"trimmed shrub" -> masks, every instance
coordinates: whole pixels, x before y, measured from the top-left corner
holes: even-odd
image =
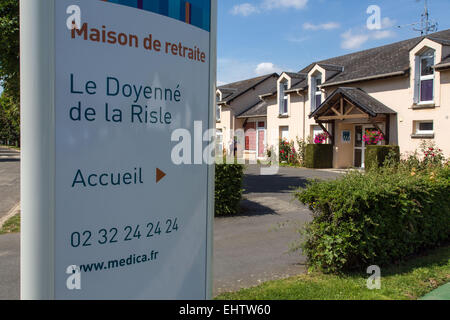
[[[306,190],[299,189],[296,193],[297,199],[311,208],[314,214],[313,220],[305,227],[304,234],[306,238],[302,246],[311,266],[325,272],[337,272],[366,267],[370,265],[383,265],[392,263],[424,249],[436,246],[450,239],[450,167],[444,167],[418,173],[414,173],[392,169],[374,170],[364,174],[357,172],[350,173],[338,180],[312,182]]]
[[[215,169],[215,215],[232,215],[239,212],[239,207],[242,196],[243,174],[244,166],[239,164],[216,164]]]
[[[305,161],[305,166],[308,168],[332,168],[333,158],[333,146],[330,144],[309,144],[306,146]]]
[[[365,154],[365,169],[369,169],[381,167],[384,165],[385,160],[393,157],[395,159],[390,159],[397,163],[400,161],[400,151],[399,146],[385,145],[370,145],[366,147]]]
[[[281,139],[280,138],[279,145],[279,159],[281,163],[284,163],[293,164],[297,163],[297,155],[293,141],[289,142],[287,140]]]

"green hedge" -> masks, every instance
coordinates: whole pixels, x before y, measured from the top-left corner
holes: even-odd
[[[307,204],[314,212],[313,221],[306,226],[303,249],[309,260],[310,265],[326,272],[336,272],[358,268],[365,268],[371,265],[382,265],[392,263],[424,249],[435,246],[450,239],[450,167],[415,174],[393,170],[375,170],[365,174],[353,172],[337,180],[312,182],[307,189],[297,191],[296,196],[303,204]]]
[[[333,146],[330,144],[309,144],[306,146],[305,163],[306,168],[332,168],[333,164]]]
[[[382,167],[387,157],[392,153],[394,156],[394,161],[399,162],[400,158],[400,151],[399,146],[387,145],[371,145],[366,147],[365,154],[365,168],[368,169]]]
[[[239,207],[242,196],[243,174],[244,166],[237,164],[216,164],[215,169],[215,215],[231,215],[239,212]]]

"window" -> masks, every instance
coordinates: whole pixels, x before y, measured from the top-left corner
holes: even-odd
[[[322,93],[320,89],[320,85],[322,84],[322,75],[319,73],[317,74],[311,78],[311,109],[312,113],[314,111],[321,105],[322,101]]]
[[[219,156],[223,154],[223,134],[222,129],[217,129],[216,132],[216,156]]]
[[[421,135],[425,135],[434,134],[434,125],[433,121],[416,121],[415,126],[415,134]]]
[[[416,66],[417,70],[416,85],[416,93],[415,91],[416,99],[415,103],[432,103],[434,100],[434,71],[433,67],[435,63],[435,54],[433,50],[429,50],[417,57]]]
[[[324,133],[323,129],[319,126],[312,126],[312,138],[313,142],[314,140],[316,137],[316,136]]]
[[[220,121],[221,117],[220,106],[216,104],[216,121]]]
[[[289,141],[289,127],[287,126],[282,126],[284,127],[280,127],[280,138],[283,140]]]
[[[220,100],[220,95],[216,95],[216,121],[220,121],[221,118],[220,107],[218,103]]]
[[[317,108],[321,105],[322,101],[321,102],[322,97],[322,93],[319,87],[321,84],[321,78],[315,78],[315,108]]]
[[[288,113],[288,94],[286,94],[286,92],[288,89],[288,82],[287,81],[280,83],[280,111],[279,109],[280,115],[287,115]]]

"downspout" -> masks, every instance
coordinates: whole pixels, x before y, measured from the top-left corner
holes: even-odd
[[[306,116],[305,111],[306,106],[305,103],[306,103],[305,99],[305,95],[300,93],[300,90],[298,90],[296,91],[297,95],[302,96],[303,108],[303,134],[302,139],[304,140],[306,139],[305,134],[305,127],[306,123],[305,116]]]

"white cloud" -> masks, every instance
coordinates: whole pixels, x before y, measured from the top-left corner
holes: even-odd
[[[289,8],[302,9],[307,5],[308,1],[309,0],[264,0],[262,7],[269,10],[271,9],[278,8]]]
[[[396,22],[396,21],[389,18],[390,17],[387,17],[383,18],[381,22],[382,28],[383,29],[391,28],[391,27],[395,26]]]
[[[273,73],[279,73],[283,70],[270,62],[263,62],[259,64],[258,64],[255,70],[256,75],[263,75]]]
[[[266,11],[274,9],[285,8],[303,9],[307,4],[309,0],[262,0],[259,5],[254,5],[250,3],[245,3],[234,5],[230,12],[233,15],[249,16],[250,15],[259,13],[262,11]]]
[[[255,77],[255,67],[257,63],[250,62],[237,59],[233,58],[218,58],[217,63],[217,77],[218,83],[225,84],[250,78]]]
[[[317,24],[307,23],[309,22],[305,23],[304,22],[303,29],[307,30],[311,30],[315,31],[320,30],[331,30],[335,29],[340,28],[340,24],[335,22],[331,22],[319,24]]]
[[[377,40],[388,38],[390,38],[394,36],[395,34],[393,31],[389,30],[382,30],[380,31],[376,31],[372,33],[372,37]]]
[[[343,49],[347,49],[351,50],[358,49],[369,40],[379,40],[396,37],[396,33],[391,29],[395,25],[396,21],[386,17],[382,19],[382,28],[378,30],[368,30],[367,28],[361,29],[359,32],[355,32],[352,28],[348,30],[342,34],[341,33],[342,41],[341,46]]]
[[[236,15],[248,16],[252,14],[257,13],[260,11],[259,8],[249,3],[244,3],[242,4],[236,5],[230,10],[231,14]]]
[[[343,49],[347,49],[351,50],[360,48],[363,44],[367,42],[370,38],[368,34],[355,34],[351,31],[353,30],[348,30],[348,31],[342,34],[341,36],[343,39],[341,46]]]
[[[220,85],[251,78],[258,76],[275,72],[290,71],[288,68],[284,69],[270,62],[264,62],[260,63],[252,61],[246,61],[233,58],[218,58],[217,83]]]

